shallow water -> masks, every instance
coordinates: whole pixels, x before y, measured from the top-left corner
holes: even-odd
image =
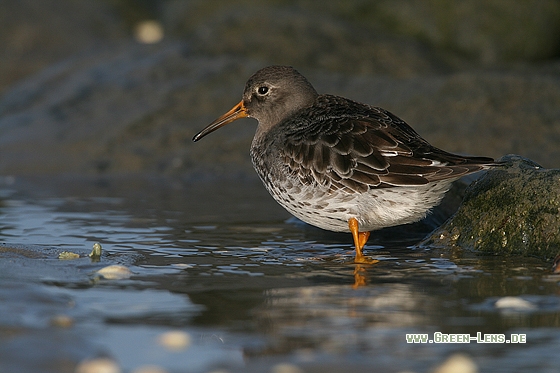
[[[4,179],[0,186],[0,340],[0,372],[72,372],[79,361],[104,355],[114,358],[127,373],[146,365],[157,365],[171,372],[208,372],[220,369],[231,372],[269,372],[288,362],[307,372],[367,372],[430,371],[455,352],[467,353],[483,372],[557,371],[556,353],[560,347],[560,276],[551,274],[548,263],[532,258],[481,257],[459,251],[445,252],[413,247],[429,230],[422,225],[375,232],[365,251],[380,263],[357,268],[354,264],[350,235],[325,232],[297,222],[275,204],[256,179],[232,178],[191,182],[153,178],[79,179],[69,177],[52,180],[38,179]],[[406,334],[427,333],[431,339],[436,332],[471,334],[526,334],[526,343],[407,343]],[[190,344],[180,349],[169,348],[158,342],[163,333],[180,330],[190,336]],[[98,269],[115,264],[127,266],[133,276],[118,280],[105,279],[95,274]],[[87,257],[94,242],[101,242],[104,252],[99,262]],[[83,256],[74,260],[59,260],[58,253],[69,250]],[[71,321],[69,325],[59,322],[62,316]]]

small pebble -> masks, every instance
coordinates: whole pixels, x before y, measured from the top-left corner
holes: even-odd
[[[96,272],[106,279],[113,280],[124,279],[128,278],[132,276],[132,272],[126,267],[121,265],[111,265],[101,269]]]
[[[92,251],[89,255],[89,257],[93,259],[97,259],[100,258],[102,251],[102,246],[98,243],[94,243],[93,246]]]
[[[57,315],[53,317],[52,317],[50,321],[51,325],[56,327],[67,328],[72,327],[74,324],[74,319],[66,315]]]
[[[176,350],[181,350],[185,349],[190,346],[191,342],[191,338],[189,334],[185,332],[181,331],[171,331],[163,333],[159,336],[158,340],[159,344],[160,344],[168,349],[178,351]]]
[[[144,44],[152,44],[160,42],[164,36],[164,31],[162,26],[159,22],[152,20],[147,20],[138,23],[135,28],[134,35],[137,41]]]
[[[525,310],[531,310],[536,308],[536,306],[530,302],[519,297],[510,296],[506,296],[497,300],[494,307],[501,309]]]
[[[108,358],[97,358],[95,359],[87,360],[80,362],[76,368],[75,373],[121,373],[121,370],[117,363],[113,360]]]
[[[298,367],[295,365],[288,363],[282,363],[276,365],[272,367],[270,373],[303,373],[303,370]]]
[[[183,269],[187,269],[195,267],[191,264],[181,263],[175,263],[177,264],[172,264],[172,267]]]
[[[553,259],[552,268],[552,272],[555,274],[559,274],[560,272],[560,254],[559,254]]]
[[[72,252],[64,251],[65,252],[61,252],[58,257],[61,260],[71,260],[76,259],[80,257],[78,254]]]
[[[164,368],[154,365],[147,365],[136,368],[131,372],[133,373],[168,373]]]
[[[475,363],[469,356],[462,354],[455,354],[451,356],[432,372],[434,373],[477,373],[478,371],[477,365]]]

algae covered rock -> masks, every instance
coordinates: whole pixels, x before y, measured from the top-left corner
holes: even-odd
[[[499,160],[505,165],[489,171],[467,189],[462,205],[452,218],[430,235],[422,244],[439,247],[459,247],[485,254],[534,256],[549,260],[555,257],[560,250],[560,169],[545,169],[530,160],[518,156],[508,155]]]

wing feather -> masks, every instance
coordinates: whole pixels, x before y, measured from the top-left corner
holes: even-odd
[[[402,120],[383,109],[357,103],[340,97],[324,95],[316,105],[282,123],[278,131],[270,131],[273,135],[279,137],[278,148],[289,174],[298,175],[301,181],[309,185],[314,183],[327,186],[332,190],[344,189],[355,192],[363,192],[372,188],[423,185],[433,181],[458,178],[464,175],[485,168],[493,162],[491,158],[477,157],[465,157],[448,153],[432,146],[424,140],[409,126]]]

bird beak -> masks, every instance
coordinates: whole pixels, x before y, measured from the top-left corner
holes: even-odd
[[[225,125],[234,121],[238,119],[243,118],[248,116],[247,112],[242,100],[235,106],[230,110],[211,123],[193,137],[193,141],[195,142],[199,140],[203,137]]]

